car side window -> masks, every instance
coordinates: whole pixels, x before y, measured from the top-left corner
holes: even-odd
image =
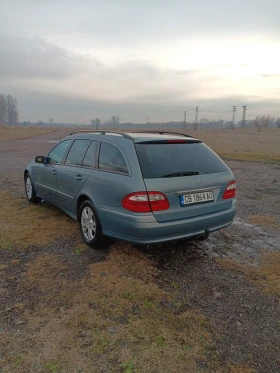
[[[127,174],[129,173],[127,167],[126,163],[123,156],[118,148],[108,143],[102,142],[101,145],[99,157],[99,168],[103,170],[108,171]]]
[[[96,155],[96,147],[97,143],[96,141],[92,141],[90,145],[87,150],[82,163],[82,166],[87,167],[93,167],[94,163],[95,165]]]
[[[61,142],[56,146],[56,147],[52,149],[48,155],[46,163],[49,164],[59,164],[63,163],[63,160],[67,150],[72,140],[65,140]]]
[[[82,162],[90,143],[90,140],[75,140],[72,145],[66,159],[65,164],[67,165],[80,166]]]

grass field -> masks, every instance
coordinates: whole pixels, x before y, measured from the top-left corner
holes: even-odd
[[[280,129],[276,128],[265,128],[262,132],[258,132],[255,128],[248,128],[246,129],[208,130],[188,131],[189,134],[200,138],[224,159],[246,161],[261,162],[265,163],[280,164]]]
[[[51,206],[30,205],[26,200],[11,197],[7,191],[0,194],[0,249],[7,252],[12,251],[26,254],[33,253],[30,259],[24,265],[17,288],[19,293],[26,294],[26,298],[21,296],[11,297],[3,290],[2,296],[9,298],[8,305],[4,310],[12,316],[17,332],[13,327],[11,331],[6,330],[1,333],[3,373],[37,372],[46,373],[72,372],[99,373],[104,371],[128,373],[144,372],[197,373],[201,372],[201,366],[208,366],[202,372],[231,373],[251,373],[255,371],[247,366],[228,363],[222,365],[215,355],[215,335],[206,316],[197,310],[184,306],[177,298],[177,283],[172,284],[171,290],[162,290],[156,282],[159,271],[152,260],[140,251],[125,244],[116,244],[112,246],[106,259],[98,263],[88,264],[85,275],[77,280],[68,274],[76,270],[73,264],[65,263],[60,255],[49,251],[56,240],[58,254],[61,236],[67,232],[66,239],[72,254],[79,256],[87,249],[82,243],[76,223],[59,211]],[[15,281],[15,277],[8,274],[22,264],[22,259],[12,259],[5,265],[0,265],[0,272],[10,281]],[[237,270],[232,264],[230,270]],[[272,279],[267,277],[268,282]]]
[[[38,135],[41,135],[53,132],[56,132],[57,130],[56,128],[46,127],[30,127],[14,126],[10,127],[4,126],[0,126],[0,141],[23,139],[31,138]]]
[[[203,372],[230,373],[251,373],[255,371],[244,365],[228,364],[222,366],[214,353],[214,333],[206,317],[200,311],[190,308],[185,310],[177,299],[177,287],[175,283],[168,292],[160,288],[156,281],[159,271],[151,259],[137,249],[121,243],[113,245],[106,259],[97,263],[88,264],[86,272],[82,278],[69,277],[69,273],[75,271],[71,264],[62,261],[61,255],[46,251],[46,247],[52,248],[53,240],[58,240],[62,231],[68,231],[67,239],[71,244],[70,248],[77,256],[83,252],[76,247],[82,247],[75,223],[50,206],[32,206],[20,199],[13,199],[7,194],[2,194],[0,225],[2,241],[1,249],[6,251],[12,249],[27,255],[36,247],[37,254],[27,261],[20,277],[19,292],[27,295],[26,299],[14,299],[5,310],[11,314],[16,326],[10,331],[2,331],[1,337],[4,368],[3,373],[38,372],[71,372],[98,373],[102,372],[131,373],[142,372],[197,373],[202,372],[201,367],[207,365]],[[14,259],[0,269],[3,274],[19,266],[22,260]],[[17,235],[15,235],[16,226],[20,228]],[[9,282],[14,280],[8,275]]]
[[[28,203],[25,198],[22,183],[18,185],[11,176],[11,186],[8,175],[0,186],[0,252],[1,256],[0,273],[4,284],[0,290],[0,359],[3,373],[166,373],[262,373],[268,371],[257,368],[263,359],[262,355],[248,353],[246,335],[244,345],[240,347],[236,341],[236,319],[229,319],[228,329],[234,323],[233,333],[229,342],[229,350],[238,350],[237,358],[231,359],[227,355],[218,353],[218,341],[224,337],[213,326],[213,318],[227,308],[227,295],[221,293],[226,283],[239,276],[247,294],[253,286],[267,297],[280,297],[279,252],[264,251],[258,259],[258,263],[244,264],[231,258],[210,259],[208,264],[202,260],[199,269],[202,275],[197,282],[205,282],[199,297],[201,302],[207,297],[218,304],[218,311],[209,311],[207,315],[197,304],[193,305],[189,294],[182,295],[188,280],[191,286],[198,286],[194,277],[189,276],[193,258],[185,262],[188,266],[181,283],[171,277],[179,271],[179,267],[168,268],[161,265],[165,254],[158,261],[147,251],[122,243],[112,243],[101,252],[89,250],[82,242],[77,223],[52,206]],[[266,129],[259,133],[254,129],[234,130],[191,131],[190,134],[199,137],[225,159],[280,164],[280,129]],[[23,139],[52,132],[54,128],[0,128],[0,140]],[[247,218],[248,223],[266,229],[279,229],[278,214],[258,214],[253,211]],[[234,233],[226,231],[221,250],[231,245],[235,251]],[[161,249],[175,258],[180,251],[179,247],[172,244],[169,248]],[[213,262],[217,262],[218,272],[213,274],[210,282]],[[183,262],[187,256],[189,247],[181,251]],[[219,271],[224,271],[227,277],[217,280]],[[66,130],[56,129],[58,136]],[[260,363],[253,365],[259,357]],[[163,284],[165,275],[167,286]]]
[[[201,139],[224,159],[229,160],[234,160],[258,162],[276,164],[280,164],[280,129],[276,128],[267,128],[259,132],[254,128],[239,129],[241,128],[232,130],[231,129],[219,130],[190,130],[186,132],[193,136]],[[0,129],[0,140],[7,140],[24,139],[53,132],[66,134],[68,129],[46,127],[42,128],[36,127],[2,127]],[[177,132],[185,132],[178,129],[173,129]],[[72,127],[68,132],[75,131]]]

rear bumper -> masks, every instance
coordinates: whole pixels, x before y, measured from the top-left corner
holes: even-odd
[[[99,212],[103,230],[103,234],[112,237],[133,243],[146,244],[159,243],[183,239],[204,234],[206,230],[213,232],[223,228],[231,224],[236,214],[236,200],[233,200],[230,208],[222,211],[193,218],[184,219],[173,221],[160,223],[156,221],[152,214],[146,215],[133,216],[115,211],[105,208],[100,207]]]

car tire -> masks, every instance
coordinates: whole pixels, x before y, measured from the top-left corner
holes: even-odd
[[[28,172],[25,176],[25,191],[27,200],[32,203],[36,203],[38,200],[37,195],[36,197],[36,192],[33,185],[31,178],[29,173]]]
[[[102,233],[102,229],[100,221],[97,213],[91,201],[86,199],[81,205],[79,209],[79,222],[81,235],[84,241],[89,247],[98,249],[102,248],[102,244],[104,243],[104,239]]]

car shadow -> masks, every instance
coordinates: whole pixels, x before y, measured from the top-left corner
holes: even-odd
[[[200,241],[194,240],[187,240],[182,241],[176,241],[162,244],[143,246],[133,246],[146,255],[155,263],[158,269],[164,270],[176,265],[178,262],[178,260],[186,264],[190,264],[194,262],[198,262],[203,261],[208,254],[203,250],[203,246]]]

